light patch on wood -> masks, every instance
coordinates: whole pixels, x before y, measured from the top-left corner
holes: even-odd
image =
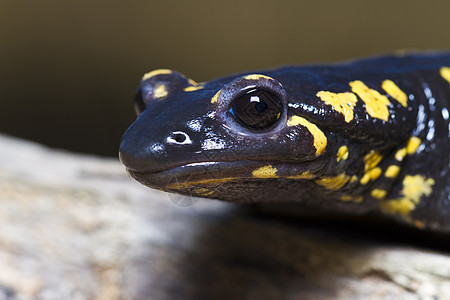
[[[440,70],[440,74],[450,85],[450,67],[442,67]]]
[[[344,120],[348,123],[353,120],[354,116],[354,107],[358,100],[355,94],[349,92],[341,93],[334,93],[326,91],[321,91],[317,93],[317,97],[318,97],[328,105],[330,105],[338,112],[344,115]]]
[[[362,81],[357,80],[349,83],[350,87],[351,87],[353,92],[358,95],[365,104],[367,113],[372,117],[386,121],[388,121],[389,113],[388,107],[390,103],[387,97],[381,94],[377,91],[366,86]]]
[[[280,176],[276,175],[277,169],[273,167],[271,166],[273,165],[266,165],[268,166],[264,166],[257,169],[252,172],[253,177],[260,178],[277,178]]]
[[[338,149],[338,151],[336,157],[337,162],[339,162],[341,160],[345,160],[347,159],[349,154],[348,152],[348,148],[345,144]]]
[[[407,107],[407,102],[408,98],[406,94],[392,81],[387,79],[388,80],[384,80],[382,84],[382,88],[393,98],[399,102],[403,107]]]
[[[327,139],[324,133],[314,124],[299,116],[292,116],[287,122],[288,127],[289,126],[294,126],[301,125],[307,128],[310,133],[312,134],[313,138],[313,143],[316,150],[316,156],[317,156],[321,155],[324,151],[327,145]]]
[[[398,215],[406,217],[414,210],[423,195],[428,196],[432,193],[432,187],[435,183],[435,180],[432,178],[426,178],[421,175],[406,175],[403,181],[402,198],[391,199],[381,202],[381,210],[385,213]]]

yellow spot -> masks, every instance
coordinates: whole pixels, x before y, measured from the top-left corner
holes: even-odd
[[[365,165],[366,163],[365,170],[367,170],[372,169],[377,166],[382,159],[382,156],[377,152],[373,150],[372,150],[364,157]]]
[[[408,154],[412,154],[416,152],[417,149],[421,143],[421,139],[417,137],[411,137],[408,142],[407,147],[406,145],[406,150]]]
[[[192,85],[194,86],[189,86],[185,88],[184,89],[185,92],[190,92],[202,89],[205,88],[201,85]]]
[[[442,67],[440,70],[440,74],[445,80],[449,82],[450,85],[450,67]]]
[[[367,113],[372,117],[386,121],[388,121],[389,113],[388,107],[390,103],[387,97],[383,95],[381,95],[378,91],[371,89],[365,85],[362,81],[356,80],[358,81],[353,81],[349,83],[350,87],[351,87],[353,92],[357,94],[365,104]]]
[[[167,96],[168,94],[168,92],[166,88],[163,84],[161,84],[157,86],[158,87],[154,89],[154,93],[153,93],[155,98],[162,98]]]
[[[270,77],[265,75],[259,74],[251,74],[246,76],[243,78],[247,80],[251,80],[268,79],[274,79]]]
[[[208,196],[214,193],[216,191],[205,188],[200,188],[196,190],[195,189],[195,193],[196,193],[202,196]]]
[[[407,153],[407,152],[406,148],[402,148],[397,151],[395,155],[395,159],[398,161],[402,161],[406,155]]]
[[[347,123],[354,119],[354,107],[358,100],[355,94],[349,92],[341,93],[334,93],[326,91],[321,91],[317,93],[318,97],[328,105],[331,105],[335,110],[343,115]]]
[[[392,165],[388,167],[385,172],[385,177],[392,178],[396,178],[398,176],[400,169],[400,167],[396,165]]]
[[[390,214],[397,214],[405,217],[409,215],[411,211],[413,211],[423,195],[429,196],[432,192],[432,187],[435,183],[434,179],[430,178],[425,179],[425,177],[421,175],[406,175],[403,181],[403,186],[402,193],[403,197],[395,199],[386,200],[381,203],[381,208],[383,212]]]
[[[217,102],[221,92],[221,90],[219,90],[213,97],[211,100],[211,103],[215,103]]]
[[[317,156],[321,155],[324,151],[327,145],[327,139],[324,133],[314,124],[301,117],[297,116],[292,116],[287,122],[288,127],[289,126],[294,126],[301,125],[307,128],[308,130],[313,136],[314,141],[313,141],[315,149],[316,149],[316,156]]]
[[[423,222],[419,220],[415,220],[413,223],[417,228],[422,229],[424,228],[424,224]]]
[[[327,189],[332,190],[337,190],[343,187],[350,179],[351,178],[344,173],[343,173],[333,177],[323,177],[317,180],[316,179],[316,183],[323,186]]]
[[[358,177],[355,175],[353,175],[350,180],[350,183],[352,183],[358,180]]]
[[[377,179],[381,174],[382,170],[378,167],[377,167],[367,171],[363,176],[360,181],[360,183],[364,185],[368,183],[369,181],[373,181]]]
[[[192,186],[199,185],[212,184],[216,184],[231,181],[237,179],[235,178],[221,178],[217,179],[205,179],[194,181],[177,182],[167,185],[167,188],[172,189],[181,189],[186,188]]]
[[[372,149],[364,158],[365,164],[365,168],[363,177],[361,178],[360,183],[364,185],[368,183],[371,179],[373,181],[375,180],[380,176],[382,172],[381,168],[377,167],[376,167],[382,159],[382,156],[377,152],[373,150]]]
[[[310,173],[311,172],[307,171],[301,174],[292,176],[288,176],[285,178],[292,179],[311,179],[315,177],[315,175]]]
[[[349,202],[352,201],[356,203],[361,203],[363,201],[363,197],[361,196],[356,197],[349,195],[344,195],[342,196],[341,196],[340,200],[345,202]]]
[[[172,72],[172,70],[166,69],[158,69],[147,73],[143,75],[142,80],[145,80],[157,75],[166,74],[171,74]]]
[[[188,81],[190,85],[195,86],[202,85],[193,80],[189,78],[187,78]]]
[[[346,160],[348,157],[348,147],[344,145],[345,146],[341,146],[338,150],[337,155],[337,162],[339,162],[341,160]]]
[[[273,167],[271,166],[273,165],[266,165],[268,166],[264,166],[257,169],[252,172],[253,177],[262,178],[277,178],[280,177],[276,175],[277,169]]]
[[[372,197],[376,198],[377,199],[381,199],[385,198],[386,194],[386,191],[385,190],[377,189],[373,189],[371,193]]]
[[[397,100],[403,107],[406,107],[408,98],[407,96],[393,81],[389,80],[384,80],[382,84],[382,88],[393,98]]]

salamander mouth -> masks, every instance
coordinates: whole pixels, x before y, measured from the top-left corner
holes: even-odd
[[[301,174],[309,173],[311,165],[311,161],[291,163],[293,162],[273,162],[250,160],[240,160],[238,161],[212,161],[194,162],[155,171],[155,170],[139,171],[127,169],[130,176],[145,185],[150,187],[168,191],[182,192],[184,190],[193,190],[204,187],[213,188],[218,185],[237,183],[241,183],[244,181],[263,181],[269,179],[276,179],[281,177],[292,178]]]

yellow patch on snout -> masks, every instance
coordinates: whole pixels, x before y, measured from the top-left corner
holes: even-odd
[[[358,95],[365,104],[367,113],[372,117],[386,121],[388,121],[389,116],[389,112],[388,107],[390,103],[387,97],[381,94],[377,91],[366,86],[362,81],[357,80],[349,83],[350,86],[353,92]]]
[[[324,133],[314,124],[299,116],[292,116],[287,122],[288,127],[289,126],[294,126],[301,125],[307,128],[308,130],[312,135],[314,140],[313,143],[316,150],[316,156],[317,156],[321,155],[324,151],[327,145],[327,139]]]
[[[251,74],[246,76],[245,75],[244,79],[248,80],[252,80],[269,79],[274,79],[270,77],[265,75],[259,74]]]
[[[323,101],[328,105],[330,105],[338,112],[344,115],[344,119],[347,123],[353,120],[354,116],[354,107],[358,100],[355,94],[349,92],[341,93],[334,93],[326,91],[319,91],[316,95]]]
[[[165,86],[166,85],[160,84],[154,90],[153,94],[155,98],[162,98],[167,96],[168,94],[168,92]]]
[[[403,107],[406,107],[408,98],[407,96],[393,81],[389,80],[384,80],[382,84],[382,88],[393,98],[399,102]]]
[[[267,165],[254,170],[252,173],[253,177],[260,178],[277,178],[280,176],[276,175],[277,169],[273,167],[271,166],[273,165]]]

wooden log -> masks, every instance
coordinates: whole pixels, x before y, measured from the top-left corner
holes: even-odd
[[[342,226],[321,221],[286,220],[282,217],[252,213],[242,206],[211,200],[201,200],[171,195],[143,187],[129,178],[117,159],[108,159],[53,150],[39,145],[0,135],[0,299],[267,299],[450,299],[450,253],[445,246],[446,240],[423,239],[424,243],[402,238],[402,234],[385,236],[370,229],[358,229],[351,225]]]

